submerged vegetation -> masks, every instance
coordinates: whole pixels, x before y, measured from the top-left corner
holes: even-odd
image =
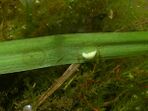
[[[56,34],[94,32],[117,32],[140,31],[148,31],[148,4],[147,0],[82,0],[10,0],[2,0],[0,3],[0,40],[3,41],[17,39],[22,39]],[[38,106],[37,111],[60,111],[58,110],[67,111],[147,111],[148,109],[147,102],[148,104],[148,58],[147,54],[142,56],[121,58],[109,60],[106,60],[99,58],[94,61],[87,62],[81,65],[78,72],[67,81],[51,96],[39,107]],[[23,107],[28,104],[33,104],[36,102],[36,98],[41,95],[41,93],[47,90],[58,77],[62,75],[68,66],[67,64],[63,66],[59,66],[34,70],[21,72],[0,76],[0,111],[22,111]]]
[[[0,20],[1,39],[5,40],[22,38],[27,37],[33,37],[46,35],[66,33],[89,32],[96,32],[117,31],[146,31],[148,23],[147,17],[148,19],[147,6],[148,4],[146,0],[119,0],[121,1],[111,0],[11,0],[11,2],[8,0],[2,0],[0,4],[1,9],[0,14],[1,15]],[[29,3],[28,1],[33,1]]]

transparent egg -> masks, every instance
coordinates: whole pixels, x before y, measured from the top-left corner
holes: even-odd
[[[23,107],[23,111],[32,111],[32,106],[30,105],[26,105]]]
[[[84,52],[82,53],[82,57],[84,57],[86,59],[91,59],[95,57],[97,53],[97,51],[95,49],[94,51],[88,52]]]

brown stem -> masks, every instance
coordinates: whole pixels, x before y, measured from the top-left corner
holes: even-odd
[[[65,81],[77,71],[78,71],[78,69],[80,65],[81,64],[71,64],[68,68],[63,74],[62,76],[57,79],[49,89],[46,90],[48,91],[43,92],[39,98],[38,99],[35,105],[34,105],[36,108],[40,106],[44,101],[56,91]]]

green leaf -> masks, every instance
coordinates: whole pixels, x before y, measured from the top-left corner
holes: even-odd
[[[86,61],[82,56],[82,52],[87,52],[92,50],[96,50],[100,57],[107,59],[130,56],[135,56],[144,54],[148,54],[148,32],[125,32],[123,33],[93,33],[73,34],[57,35],[42,37],[28,39],[16,40],[9,41],[3,42],[0,43],[0,74],[3,74],[17,72],[29,70],[46,67],[60,65],[66,64],[81,63]]]

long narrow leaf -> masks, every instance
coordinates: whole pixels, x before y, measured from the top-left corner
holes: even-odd
[[[129,56],[145,54],[148,54],[148,32],[131,32],[127,33],[97,33],[73,34],[59,35],[43,37],[29,39],[17,40],[2,42],[0,44],[0,74],[3,74],[16,72],[29,70],[46,67],[65,64],[80,63],[84,62],[86,60],[82,57],[82,53],[96,50],[100,57],[107,58],[115,58]]]

